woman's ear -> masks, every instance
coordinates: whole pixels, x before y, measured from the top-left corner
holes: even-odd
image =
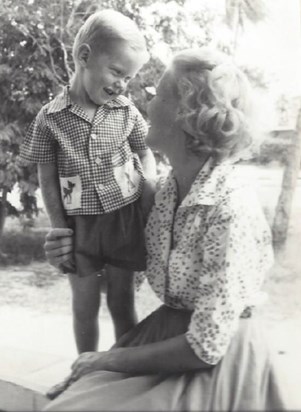
[[[77,59],[79,63],[82,67],[86,67],[87,64],[91,53],[91,48],[89,44],[83,43],[78,47],[77,58]]]

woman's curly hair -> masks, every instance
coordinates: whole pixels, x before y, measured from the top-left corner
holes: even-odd
[[[178,118],[187,137],[187,149],[195,154],[208,153],[217,160],[232,156],[252,143],[252,137],[250,117],[252,105],[250,85],[244,73],[233,64],[228,57],[221,53],[204,47],[196,50],[190,49],[177,54],[172,61],[171,69],[180,103]]]

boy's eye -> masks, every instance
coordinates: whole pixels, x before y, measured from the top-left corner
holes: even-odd
[[[121,71],[119,69],[111,68],[111,71],[116,75],[121,75]]]

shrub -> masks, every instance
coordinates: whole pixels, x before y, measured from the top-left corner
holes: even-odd
[[[260,164],[267,164],[271,162],[276,161],[285,166],[288,163],[291,149],[291,146],[295,131],[291,130],[292,131],[275,132],[271,134],[265,139],[261,145],[258,153],[254,157],[253,161]]]
[[[46,230],[30,231],[18,231],[14,230],[12,231],[5,231],[3,234],[1,247],[3,255],[0,258],[0,265],[17,264],[29,264],[33,261],[45,261],[45,256],[43,247],[45,236],[47,232]]]

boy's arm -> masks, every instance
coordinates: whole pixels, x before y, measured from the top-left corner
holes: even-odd
[[[156,169],[156,163],[155,158],[151,150],[152,149],[147,148],[146,150],[140,150],[136,151],[136,152],[140,159],[142,166],[144,174],[146,180],[155,183],[157,178]]]
[[[60,186],[58,176],[57,167],[56,163],[42,163],[38,165],[38,172],[39,182],[43,199],[52,227],[57,228],[67,228],[66,217],[62,203],[60,190]]]
[[[147,150],[142,150],[136,151],[140,159],[142,166],[145,178],[142,195],[141,196],[141,202],[143,214],[145,221],[146,221],[149,213],[154,202],[154,197],[156,190],[157,177],[156,170],[156,163],[155,158],[150,148],[145,149]]]

